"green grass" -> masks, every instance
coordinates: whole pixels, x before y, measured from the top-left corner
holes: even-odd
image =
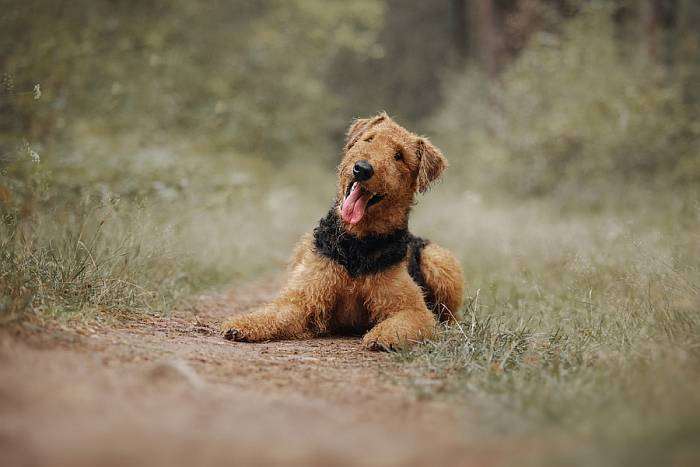
[[[471,194],[443,196],[417,215],[418,224],[456,252],[464,263],[469,292],[464,321],[443,331],[438,339],[407,350],[397,356],[410,370],[417,393],[423,397],[456,399],[480,407],[485,432],[515,435],[552,433],[554,444],[562,439],[584,448],[580,453],[567,449],[572,465],[696,465],[700,458],[700,392],[700,235],[700,206],[696,192],[658,194],[626,187],[627,193],[597,212],[561,206],[553,200],[487,205]],[[547,454],[538,451],[534,466],[546,462],[560,463],[560,451]],[[464,217],[450,216],[455,210]]]
[[[60,154],[61,165],[42,162],[38,167],[23,157],[11,164],[0,184],[14,195],[9,202],[0,204],[3,221],[0,225],[0,322],[12,322],[32,316],[68,318],[99,314],[106,316],[167,312],[182,299],[196,292],[232,286],[236,282],[281,270],[296,239],[322,215],[331,198],[317,195],[324,182],[311,188],[299,188],[311,173],[295,173],[293,166],[280,168],[259,159],[235,154],[214,154],[193,146],[142,146],[131,141],[105,138],[98,141],[86,139],[83,150],[93,155],[89,158],[78,154]],[[332,188],[332,177],[327,177],[328,186]]]

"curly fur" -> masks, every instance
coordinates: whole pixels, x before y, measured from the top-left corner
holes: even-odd
[[[341,221],[335,209],[331,209],[326,217],[320,220],[319,225],[314,230],[314,245],[317,252],[321,255],[331,259],[344,267],[351,278],[355,278],[366,275],[379,273],[401,262],[406,258],[407,248],[411,236],[406,229],[398,229],[388,234],[382,235],[369,235],[362,238],[358,238],[344,231]]]
[[[411,235],[409,241],[408,272],[411,277],[421,289],[423,293],[426,305],[431,311],[435,311],[436,306],[434,292],[426,281],[425,277],[421,269],[421,260],[423,251],[430,242],[422,238]]]
[[[442,153],[426,139],[409,132],[384,113],[371,118],[355,120],[349,129],[339,170],[336,203],[311,234],[304,237],[292,255],[288,283],[273,302],[247,315],[234,316],[223,325],[222,332],[227,339],[250,342],[309,337],[342,332],[366,332],[363,338],[363,347],[375,350],[391,350],[432,336],[437,318],[448,322],[459,319],[463,290],[463,275],[460,265],[451,253],[435,244],[414,236],[407,229],[409,213],[416,193],[426,191],[448,165]],[[346,221],[339,216],[343,201],[353,183],[360,183],[365,192],[378,196],[379,201],[367,206],[365,214],[358,220]],[[369,179],[358,182],[352,169],[358,160],[371,164],[374,173]]]

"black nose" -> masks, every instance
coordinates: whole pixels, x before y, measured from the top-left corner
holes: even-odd
[[[368,180],[373,176],[374,171],[372,165],[368,161],[364,160],[360,160],[354,164],[353,173],[355,180],[360,182]]]

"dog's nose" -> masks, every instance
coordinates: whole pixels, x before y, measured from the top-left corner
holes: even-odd
[[[373,176],[374,171],[372,165],[368,161],[364,160],[360,160],[354,164],[353,173],[355,180],[360,182],[368,180]]]

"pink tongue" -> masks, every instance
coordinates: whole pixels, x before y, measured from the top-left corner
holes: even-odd
[[[352,189],[350,194],[344,199],[341,209],[341,216],[344,221],[354,225],[360,221],[364,215],[366,206],[370,198],[370,193],[368,193],[356,186]]]

